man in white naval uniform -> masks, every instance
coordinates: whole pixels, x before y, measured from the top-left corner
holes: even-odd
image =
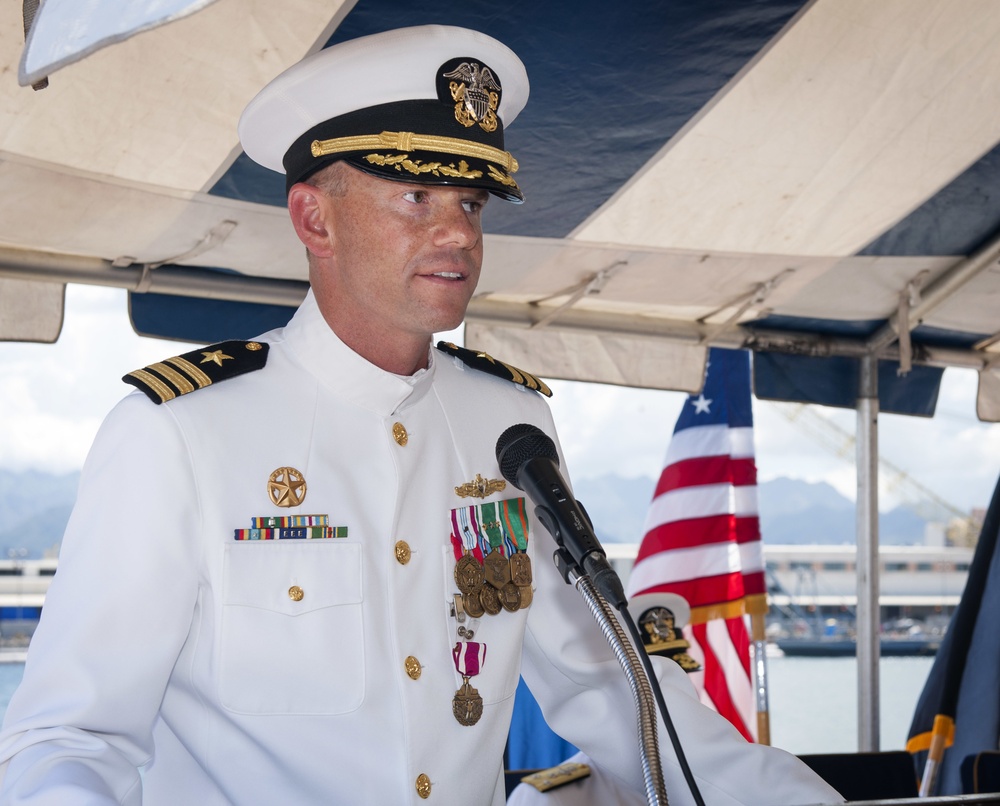
[[[126,376],[138,388],[107,417],[87,461],[55,578],[0,740],[4,804],[394,804],[432,802],[451,806],[504,803],[502,757],[519,673],[524,675],[552,727],[638,791],[642,790],[631,698],[617,663],[579,598],[550,565],[552,544],[516,489],[504,488],[494,452],[498,435],[511,424],[530,423],[556,438],[538,379],[471,352],[431,348],[431,334],[458,327],[478,279],[483,255],[481,215],[489,194],[519,201],[514,159],[503,150],[503,132],[527,100],[527,78],[517,56],[488,36],[455,28],[421,27],[364,38],[322,51],[278,77],[249,104],[239,127],[244,150],[263,165],[288,173],[290,219],[309,252],[311,292],[287,326],[249,342],[229,341],[164,361]],[[693,769],[709,805],[840,802],[837,794],[788,754],[747,744],[721,719],[699,704],[679,667],[665,662],[658,672]],[[672,805],[692,802],[671,752],[664,748],[665,777]],[[486,583],[455,571],[470,556],[484,573],[492,555],[508,577]]]

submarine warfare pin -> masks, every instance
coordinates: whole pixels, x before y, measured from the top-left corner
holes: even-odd
[[[461,497],[469,497],[486,498],[494,493],[503,491],[506,487],[506,481],[498,479],[485,479],[478,473],[473,481],[455,487],[455,492]]]

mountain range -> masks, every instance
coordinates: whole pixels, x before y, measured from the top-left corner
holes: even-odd
[[[758,485],[758,503],[762,537],[765,543],[780,545],[826,544],[853,544],[855,540],[855,504],[825,482],[813,483],[785,478],[777,478]],[[602,542],[639,543],[643,535],[646,513],[655,488],[655,480],[644,477],[629,479],[610,474],[598,478],[582,479],[574,483],[575,493],[587,510]],[[927,521],[907,507],[899,507],[879,515],[879,542],[884,545],[918,545],[923,543]]]
[[[80,473],[56,475],[36,471],[14,472],[0,470],[0,558],[13,557],[38,558],[56,553],[74,501]],[[850,544],[854,542],[855,518],[854,504],[828,484],[778,478],[758,485],[758,494],[762,536],[767,544]],[[601,542],[637,543],[641,540],[646,513],[655,485],[654,480],[648,477],[630,478],[610,474],[595,478],[579,479],[574,485],[576,495],[588,511]],[[917,545],[923,543],[926,521],[908,508],[900,507],[880,514],[879,539],[883,545]]]

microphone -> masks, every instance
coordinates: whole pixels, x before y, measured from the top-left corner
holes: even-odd
[[[581,504],[572,496],[560,473],[558,454],[552,439],[536,426],[528,424],[516,424],[506,429],[497,440],[496,456],[502,475],[509,483],[525,492],[536,506],[535,514],[558,543],[590,577],[607,600],[619,610],[627,604],[621,581],[609,563],[587,515]]]

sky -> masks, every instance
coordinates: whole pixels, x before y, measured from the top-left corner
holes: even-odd
[[[128,320],[124,290],[70,284],[66,293],[66,311],[62,333],[55,345],[0,342],[0,470],[63,473],[79,470],[103,417],[131,388],[119,381],[122,375],[141,366],[193,348],[185,344],[135,336]],[[963,512],[987,505],[1000,472],[1000,424],[983,424],[975,418],[976,373],[970,370],[947,369],[933,419],[881,414],[878,423],[880,457],[905,472],[907,481],[900,483],[898,474],[883,472],[879,508],[888,509],[928,490]],[[611,472],[629,478],[658,477],[671,432],[686,395],[675,392],[630,389],[606,385],[553,381],[552,407],[571,479],[594,478]],[[850,499],[855,498],[855,412],[815,406],[802,407],[754,399],[755,443],[759,481],[781,477],[829,483]]]

